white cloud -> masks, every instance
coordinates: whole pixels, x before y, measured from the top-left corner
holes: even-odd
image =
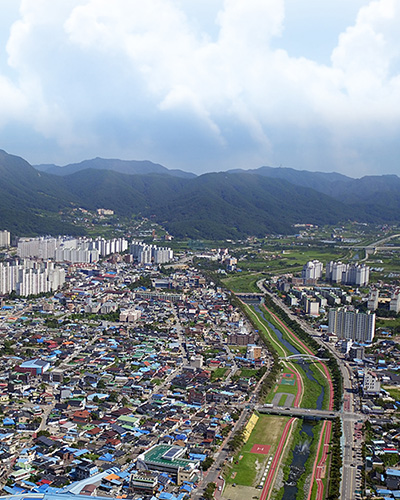
[[[255,151],[248,157],[280,162],[278,157],[291,158],[294,166],[302,147],[316,148],[315,141],[306,146],[304,138],[309,130],[325,149],[315,149],[333,158],[330,165],[340,165],[340,157],[359,165],[364,161],[359,138],[372,139],[400,128],[400,40],[396,32],[400,22],[400,3],[396,0],[365,1],[355,20],[349,19],[348,28],[340,35],[329,65],[291,54],[279,48],[279,41],[285,27],[285,0],[229,0],[207,3],[207,22],[201,24],[189,2],[180,0],[38,0],[22,0],[20,18],[12,27],[7,47],[9,64],[15,76],[13,81],[0,76],[0,125],[6,126],[9,120],[18,120],[46,137],[57,139],[61,149],[75,148],[81,152],[87,147],[87,156],[97,155],[96,147],[103,149],[112,128],[115,140],[110,139],[111,154],[116,155],[145,156],[163,161],[164,153],[172,162],[188,164],[189,155],[180,160],[178,149],[174,156],[163,135],[180,135],[178,118],[186,115],[184,135],[188,137],[193,129],[193,142],[197,141],[204,153],[204,163],[213,156],[222,162],[222,154],[230,164],[238,157],[237,143],[241,143],[244,151]],[[172,125],[167,134],[163,134],[160,123],[167,127],[168,119]],[[316,154],[310,151],[303,156],[309,158]]]

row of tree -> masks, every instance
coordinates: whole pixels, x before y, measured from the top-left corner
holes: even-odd
[[[340,500],[340,489],[341,477],[342,459],[341,442],[342,430],[340,418],[336,418],[333,423],[330,446],[330,468],[327,500]]]

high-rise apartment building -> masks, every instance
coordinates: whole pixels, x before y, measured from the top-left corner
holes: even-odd
[[[362,313],[358,311],[354,311],[344,308],[340,308],[338,309],[331,309],[329,312],[329,322],[328,331],[335,334],[342,339],[350,339],[361,343],[370,342],[373,340],[375,332],[375,313],[367,312],[369,313]]]
[[[137,241],[133,240],[130,248],[130,252],[133,256],[139,263],[146,264],[151,264],[152,262],[156,264],[161,264],[170,262],[173,258],[173,252],[170,248],[162,247],[158,247],[155,245],[148,245],[142,242]]]
[[[326,280],[335,283],[341,283],[350,285],[363,286],[367,286],[369,279],[369,272],[370,268],[364,264],[345,264],[341,262],[334,262],[332,261],[327,264],[326,269]]]
[[[41,293],[45,293],[56,290],[64,284],[65,280],[65,270],[54,266],[52,262],[37,263],[33,261],[25,260],[21,263],[17,262],[11,263],[0,263],[0,294],[7,294],[13,291],[22,296],[36,295]]]
[[[302,272],[302,278],[304,282],[312,281],[316,281],[322,277],[323,269],[323,265],[320,261],[316,260],[315,260],[307,262],[303,267]]]
[[[5,230],[4,231],[0,231],[0,248],[6,247],[7,249],[10,245],[10,232],[9,232]]]
[[[400,312],[400,290],[398,289],[392,294],[391,298],[390,303],[389,309],[390,307],[390,311],[394,311],[396,314]]]

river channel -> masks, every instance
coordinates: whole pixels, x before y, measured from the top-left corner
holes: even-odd
[[[295,499],[298,492],[297,482],[305,470],[305,464],[310,454],[310,446],[314,438],[313,428],[317,424],[313,421],[303,419],[301,427],[299,431],[301,435],[300,441],[293,451],[293,458],[290,467],[289,477],[284,485],[284,492],[281,500],[291,500]],[[263,312],[260,308],[260,302],[246,301],[249,305],[253,306],[258,314],[267,322],[268,326],[274,333],[281,344],[292,354],[302,354],[288,340],[284,338],[281,332],[270,322],[266,319]],[[301,367],[304,371],[308,379],[315,382],[319,385],[320,391],[316,403],[316,409],[322,409],[325,392],[325,388],[315,379],[308,363],[302,361]]]

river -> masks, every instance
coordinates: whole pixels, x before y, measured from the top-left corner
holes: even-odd
[[[289,477],[284,485],[284,491],[282,500],[294,500],[298,492],[297,482],[305,470],[305,464],[310,454],[310,446],[314,438],[313,428],[317,424],[313,421],[303,419],[301,427],[299,431],[301,435],[300,441],[293,451],[293,458],[290,467]],[[270,322],[265,318],[264,314],[259,305],[259,302],[249,301],[245,302],[253,306],[258,314],[266,321],[269,327],[274,333],[281,344],[292,354],[302,354],[288,340],[284,338],[281,332]],[[316,409],[322,409],[323,402],[325,394],[325,389],[314,377],[308,363],[302,361],[301,366],[309,380],[314,381],[319,386],[320,390],[316,403]]]

